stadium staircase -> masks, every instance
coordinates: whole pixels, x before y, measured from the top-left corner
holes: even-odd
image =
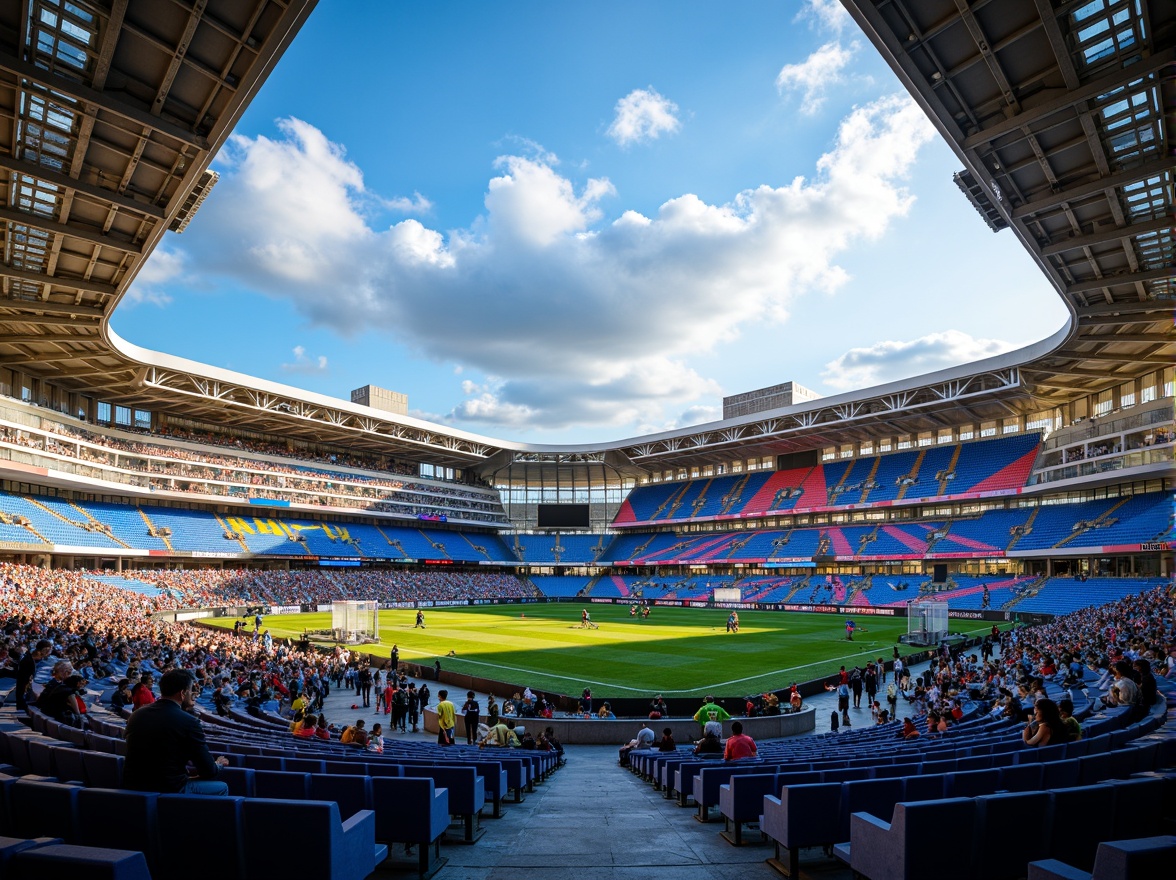
[[[71,502],[67,502],[71,508],[76,509],[86,517],[85,521],[76,521],[31,496],[26,495],[20,497],[35,507],[49,514],[59,520],[75,528],[88,532],[99,534],[129,549],[130,545],[114,537],[110,532],[109,528],[92,519]]]
[[[691,514],[691,518],[697,517],[702,509],[707,505],[707,495],[714,481],[713,479],[708,479],[704,484],[699,494],[692,503]]]
[[[1053,545],[1053,548],[1059,548],[1089,531],[1116,522],[1112,518],[1112,514],[1128,503],[1132,497],[1128,496],[1121,499],[1097,517],[1091,520],[1078,522],[1070,534]]]
[[[772,540],[772,549],[767,558],[770,561],[790,543],[792,535],[795,529],[788,529],[779,537]]]
[[[947,468],[940,472],[939,477],[938,495],[945,496],[948,494],[948,484],[954,477],[961,453],[963,448],[963,444],[957,444],[954,449],[950,462]]]
[[[636,547],[629,557],[635,560],[643,554],[658,536],[655,532],[649,536],[648,540]]]
[[[475,551],[484,556],[486,560],[493,562],[500,561],[494,559],[485,546],[474,543],[463,531],[460,535],[470,546]],[[556,562],[559,562],[558,534],[557,536],[557,545]]]
[[[130,550],[132,546],[115,535],[110,525],[99,520],[87,511],[75,503],[70,500],[69,506],[82,515],[86,520],[80,524],[81,528],[99,532],[107,536],[112,540]],[[68,520],[68,518],[61,517]]]
[[[665,515],[665,519],[674,519],[679,509],[682,505],[689,491],[693,488],[692,481],[686,481],[683,485],[680,491],[675,493],[672,497],[670,506]]]
[[[720,515],[727,515],[742,501],[742,493],[750,478],[750,473],[744,473],[735,483],[721,501]]]
[[[916,458],[913,466],[904,479],[895,500],[902,500],[909,488],[917,483],[919,471],[926,456],[926,450],[920,450]]]
[[[954,520],[948,519],[939,528],[928,530],[926,537],[926,544],[925,555],[929,555],[933,552],[935,545],[944,540],[949,536]]]
[[[1009,610],[1013,608],[1021,602],[1036,595],[1042,590],[1048,581],[1047,577],[1043,575],[1035,579],[1030,583],[1023,590],[1008,601],[1001,605],[1000,610]]]
[[[812,575],[808,575],[794,583],[789,591],[782,600],[783,603],[793,602],[797,594],[804,590],[809,589]]]
[[[686,481],[663,501],[647,519],[646,521],[652,521],[661,518],[663,513],[669,508],[670,513],[665,518],[669,518],[677,508],[689,488],[689,481]]]
[[[828,505],[833,506],[838,505],[838,499],[841,494],[846,491],[847,481],[855,466],[860,459],[855,459],[850,461],[838,483],[828,491]]]
[[[881,456],[876,456],[872,467],[866,479],[864,480],[862,493],[860,499],[860,503],[866,503],[871,490],[876,484],[875,480],[881,461]]]
[[[226,539],[235,540],[246,553],[252,553],[251,549],[245,541],[244,536],[228,525],[219,514],[214,513],[215,518],[223,530]]]
[[[156,527],[147,514],[142,508],[137,508],[138,512],[148,529],[148,534],[154,537],[158,537],[162,541],[169,552],[174,550],[168,534]]]
[[[607,546],[604,542],[606,536],[602,533],[599,537],[596,545],[592,548],[593,556],[593,563],[598,562],[601,556],[605,553]]]
[[[525,546],[520,543],[520,535],[516,532],[514,536],[513,544],[511,548],[519,562],[525,562]]]
[[[1041,507],[1035,507],[1027,520],[1022,526],[1014,527],[1014,533],[1011,540],[1005,548],[1006,553],[1012,550],[1021,539],[1032,531],[1034,521],[1042,509]]]
[[[402,545],[398,540],[387,537],[389,536],[377,525],[376,530],[387,543],[391,547],[401,554],[401,557],[408,558],[409,554],[404,549]]]
[[[35,528],[28,518],[18,514],[0,511],[0,525],[26,530],[38,539],[38,541],[47,545],[51,545],[51,542]]]
[[[846,597],[845,604],[853,606],[867,606],[871,604],[865,593],[871,589],[873,575],[868,575],[858,581],[855,581],[852,588]]]

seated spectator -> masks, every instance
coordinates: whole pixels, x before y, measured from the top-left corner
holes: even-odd
[[[723,745],[719,738],[711,729],[703,733],[702,739],[696,742],[693,752],[697,755],[710,754],[723,754]]]
[[[69,682],[74,673],[72,665],[68,660],[60,660],[53,665],[50,679],[42,689],[36,701],[36,706],[41,713],[55,720],[62,721],[62,715],[70,711],[75,712],[73,698],[76,691],[76,683],[70,686]],[[80,723],[70,726],[81,726]]]
[[[652,747],[655,739],[654,731],[647,725],[643,724],[637,733],[636,737],[620,749],[619,754],[619,764],[622,766],[629,766],[629,754],[635,750],[644,750]]]
[[[673,737],[671,728],[663,728],[663,733],[661,738],[657,744],[658,750],[662,752],[676,751],[677,745]]]
[[[353,745],[359,747],[366,747],[369,739],[369,735],[365,728],[365,721],[361,718],[356,721],[355,725],[351,726],[345,727],[341,733],[340,742],[345,745]]]
[[[139,681],[132,689],[132,699],[134,711],[155,702],[155,697],[152,689],[154,682],[154,675],[150,672],[142,672]]]
[[[118,681],[116,686],[116,690],[111,697],[111,707],[117,711],[132,703],[132,698],[129,679],[123,678]]]
[[[1052,744],[1066,743],[1068,734],[1059,712],[1058,705],[1052,700],[1044,698],[1036,702],[1034,708],[1034,719],[1028,722],[1023,731],[1023,741],[1027,746],[1042,747]]]
[[[135,791],[213,795],[228,794],[228,785],[215,779],[220,767],[229,765],[228,759],[223,756],[213,759],[209,753],[200,722],[189,713],[194,706],[193,677],[187,670],[171,670],[162,677],[160,700],[135,711],[127,722],[125,735],[126,753],[123,774],[123,787]],[[195,777],[190,777],[188,770],[189,763],[195,768]]]
[[[1060,717],[1067,733],[1067,742],[1077,741],[1082,738],[1082,730],[1080,722],[1073,715],[1073,701],[1067,697],[1058,701],[1057,705]]]
[[[370,737],[365,747],[367,751],[379,754],[383,753],[385,745],[382,728],[382,724],[377,722],[373,726]]]
[[[920,734],[917,728],[910,717],[906,717],[903,721],[900,733],[900,738],[907,739],[911,739],[918,738]]]
[[[743,733],[743,724],[739,721],[733,721],[731,726],[732,734],[726,742],[724,753],[724,760],[736,760],[748,758],[753,758],[757,756],[757,745],[751,737]]]
[[[301,721],[297,723],[294,732],[294,736],[302,738],[314,738],[317,727],[317,717],[313,714],[307,714]]]
[[[330,729],[325,715],[319,714],[314,734],[316,738],[323,740],[330,740],[331,736]]]
[[[598,718],[606,720],[615,720],[616,716],[612,711],[610,703],[606,701],[602,705],[598,713]]]
[[[564,749],[557,737],[552,727],[548,726],[543,733],[542,742],[546,743],[547,749],[555,752],[558,756],[561,767],[566,762]]]

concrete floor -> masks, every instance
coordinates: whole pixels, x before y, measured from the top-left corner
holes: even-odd
[[[588,880],[611,878],[647,879],[656,868],[658,880],[761,880],[782,876],[765,862],[774,854],[774,846],[760,842],[758,830],[744,828],[748,845],[736,848],[721,837],[722,821],[703,824],[696,821],[694,808],[681,808],[618,764],[616,746],[567,746],[568,764],[521,803],[504,805],[502,819],[483,818],[485,833],[473,847],[442,843],[442,854],[449,862],[435,875],[438,880]],[[371,709],[352,710],[354,692],[334,691],[325,706],[329,720],[342,725],[362,716],[368,724],[388,720]],[[817,849],[803,851],[802,874],[815,880],[849,880],[852,872]],[[821,693],[808,701],[816,710],[817,734],[829,731],[829,715],[836,706],[836,693]],[[693,721],[668,719],[657,724],[672,727],[680,743],[696,735]],[[850,709],[855,728],[869,725],[870,717],[864,696],[862,709]],[[435,735],[411,732],[388,737],[435,743]],[[451,696],[458,706],[465,700],[465,690]],[[432,704],[436,704],[437,683],[431,682]],[[925,662],[911,671],[916,675],[926,668]],[[477,695],[483,706],[487,695]]]

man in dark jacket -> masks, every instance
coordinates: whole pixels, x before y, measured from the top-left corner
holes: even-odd
[[[17,665],[16,684],[16,707],[18,712],[26,712],[29,688],[35,674],[37,663],[49,656],[52,651],[53,645],[49,640],[41,640],[34,647],[23,655]]]
[[[215,780],[220,766],[227,766],[229,760],[222,756],[214,760],[207,749],[201,724],[189,711],[194,706],[193,675],[185,670],[173,670],[164,674],[160,682],[161,699],[134,712],[126,723],[126,753],[123,771],[123,787],[132,790],[166,793],[180,793],[210,795],[224,795],[228,793],[228,784]],[[195,768],[195,778],[190,778],[187,769],[189,761]]]

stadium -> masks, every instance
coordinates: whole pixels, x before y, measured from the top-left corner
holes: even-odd
[[[1163,0],[843,1],[856,27],[909,93],[961,165],[953,181],[989,229],[1019,242],[1069,314],[1065,328],[1031,346],[922,376],[817,398],[791,380],[724,398],[721,420],[602,443],[553,445],[498,439],[411,417],[396,395],[369,385],[343,400],[131,344],[113,331],[110,319],[166,238],[196,223],[218,180],[211,164],[315,10],[314,0],[25,2],[0,11],[4,254],[0,295],[0,606],[6,626],[0,690],[0,876],[198,877],[210,866],[189,856],[192,839],[226,842],[218,868],[249,879],[302,869],[342,879],[396,871],[453,878],[561,871],[616,876],[657,870],[739,876],[926,877],[948,866],[979,878],[1159,876],[1176,850],[1176,725],[1167,708],[1176,674],[1173,602],[1173,130],[1176,6]],[[229,796],[214,798],[145,781],[132,721],[187,694],[219,770],[193,759],[201,782],[224,782]],[[287,712],[352,720],[366,674],[396,668],[435,691],[408,732],[367,751],[327,726],[291,737]],[[454,702],[519,692],[515,718],[541,741],[519,749],[443,746],[442,687]],[[758,755],[694,758],[699,699],[712,696],[759,742]],[[616,769],[616,747],[665,718],[680,742],[663,752],[641,740]],[[868,664],[867,706],[849,708],[837,671]],[[900,689],[886,718],[868,711],[889,677]],[[1076,740],[1047,707],[1068,702],[1083,732]],[[375,679],[376,708],[408,687]],[[585,719],[606,699],[620,719]],[[671,708],[646,717],[654,694]]]

